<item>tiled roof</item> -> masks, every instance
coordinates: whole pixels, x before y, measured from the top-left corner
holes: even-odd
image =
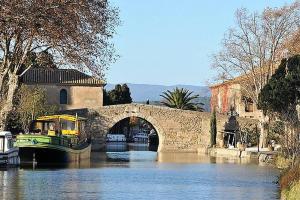
[[[101,86],[105,85],[104,81],[101,80],[88,75],[81,72],[77,70],[71,69],[50,69],[32,68],[27,71],[22,75],[21,80],[24,84],[53,84],[68,85],[89,86]]]

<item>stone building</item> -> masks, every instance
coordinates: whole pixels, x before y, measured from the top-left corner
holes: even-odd
[[[261,111],[257,109],[257,107],[253,101],[249,98],[242,94],[241,86],[239,83],[241,77],[237,77],[239,78],[234,79],[218,84],[217,84],[210,86],[211,94],[211,109],[216,109],[217,112],[221,114],[230,114],[230,112],[236,112],[234,113],[241,117],[259,119],[262,115]]]
[[[46,69],[32,68],[22,75],[21,80],[22,83],[31,87],[37,86],[45,89],[47,97],[48,103],[52,105],[58,105],[60,110],[74,109],[85,108],[94,109],[103,106],[103,88],[105,84],[102,80],[94,78],[88,75],[73,69]]]

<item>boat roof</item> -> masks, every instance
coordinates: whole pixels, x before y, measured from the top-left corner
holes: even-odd
[[[125,138],[125,135],[123,134],[114,134],[108,133],[107,136],[124,136]]]
[[[39,121],[47,121],[56,119],[60,119],[58,120],[63,119],[69,121],[85,121],[86,119],[86,118],[70,115],[64,114],[62,115],[56,115],[42,116],[37,118],[36,120]]]
[[[0,136],[12,136],[11,132],[7,131],[0,131]]]

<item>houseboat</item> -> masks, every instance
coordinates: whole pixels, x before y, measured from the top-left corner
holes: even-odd
[[[114,134],[108,133],[110,134],[107,134],[106,138],[106,142],[126,142],[126,138],[125,135],[121,134]]]
[[[64,164],[70,162],[79,162],[85,159],[90,159],[91,145],[89,140],[84,130],[84,123],[86,119],[81,117],[69,115],[54,115],[50,116],[42,116],[31,122],[29,133],[17,136],[15,146],[19,148],[19,153],[21,164],[28,164],[35,163],[38,165]]]
[[[139,133],[138,133],[133,136],[134,142],[143,143],[147,143],[148,141],[148,134],[145,132],[141,132]]]
[[[18,154],[18,148],[13,147],[13,138],[11,132],[6,131],[2,131],[1,133],[0,131],[0,166],[3,167],[10,166],[14,166],[19,165],[20,160]]]

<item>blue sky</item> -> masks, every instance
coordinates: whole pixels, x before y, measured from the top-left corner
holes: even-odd
[[[108,83],[137,83],[154,84],[173,85],[177,84],[196,85],[206,85],[215,76],[215,72],[210,68],[212,53],[217,52],[224,34],[228,28],[234,25],[234,14],[237,9],[243,7],[251,11],[261,11],[266,7],[279,7],[292,2],[291,0],[222,0],[154,0],[111,0],[112,5],[119,7],[122,24],[118,29],[118,33],[113,40],[117,51],[120,56],[116,63],[111,64],[110,68],[106,73],[106,78]]]

